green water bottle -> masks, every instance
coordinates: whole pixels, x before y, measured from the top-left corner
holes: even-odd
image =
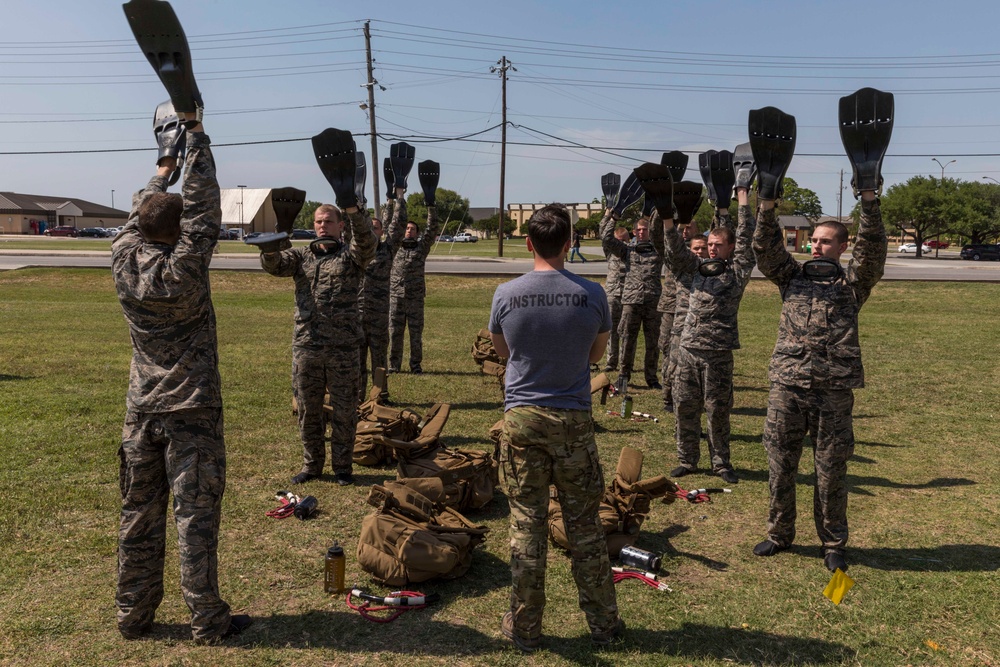
[[[621,414],[622,419],[630,419],[632,414],[633,402],[633,398],[629,395],[626,394],[623,399],[622,403]]]

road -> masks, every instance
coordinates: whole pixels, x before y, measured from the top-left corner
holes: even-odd
[[[1000,262],[977,262],[960,260],[957,252],[942,252],[939,258],[929,257],[917,259],[911,255],[891,253],[887,261],[884,280],[1000,282]],[[29,267],[98,268],[110,269],[110,252],[95,251],[0,250],[0,270],[12,270]],[[447,257],[432,256],[427,259],[427,272],[433,274],[480,276],[511,276],[523,274],[531,270],[531,259]],[[212,269],[219,270],[260,271],[259,259],[255,254],[218,254],[212,261]],[[602,258],[582,263],[567,264],[567,268],[577,274],[592,277],[603,277],[606,272],[606,263]],[[753,277],[759,279],[764,277],[755,269]]]

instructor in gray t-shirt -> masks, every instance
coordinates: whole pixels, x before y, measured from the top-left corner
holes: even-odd
[[[580,608],[585,612],[593,643],[604,646],[623,636],[624,624],[619,617],[604,534],[596,515],[605,488],[593,431],[589,366],[602,358],[612,323],[606,295],[601,285],[565,271],[564,264],[570,245],[571,224],[567,208],[553,204],[536,211],[528,221],[528,249],[533,253],[535,270],[498,287],[493,300],[489,328],[496,351],[507,360],[504,427],[500,450],[501,473],[510,502],[512,588],[510,609],[502,618],[501,633],[524,652],[533,651],[541,644],[547,540],[547,521],[550,484],[557,488],[573,561],[572,572],[579,591]]]

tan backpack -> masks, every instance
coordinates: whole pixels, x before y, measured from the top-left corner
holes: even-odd
[[[378,368],[375,373],[374,383],[370,391],[368,400],[358,406],[358,418],[353,453],[353,463],[365,466],[377,466],[395,463],[395,458],[392,449],[383,444],[381,436],[409,441],[416,437],[420,430],[421,417],[414,411],[381,405],[379,396],[383,394],[387,381],[384,369]]]
[[[450,449],[442,445],[439,439],[450,413],[450,404],[435,404],[421,421],[419,433],[415,438],[408,440],[385,437],[378,438],[381,443],[392,449],[397,461],[397,474],[400,480],[434,478],[440,479],[444,487],[444,496],[441,502],[447,506],[462,511],[481,508],[492,500],[495,487],[498,483],[498,467],[494,454],[472,449]]]
[[[488,329],[483,328],[479,331],[476,337],[471,350],[474,361],[479,365],[483,373],[497,377],[503,387],[505,378],[507,359],[499,356],[494,347]]]
[[[373,485],[367,502],[378,509],[363,520],[357,551],[358,562],[362,569],[389,586],[399,587],[436,578],[453,579],[464,575],[471,566],[473,549],[483,541],[490,528],[475,525],[456,511],[430,499],[407,485],[396,482],[387,481],[384,486]]]
[[[609,555],[615,559],[623,547],[636,544],[641,526],[649,512],[652,499],[663,496],[667,502],[673,502],[678,486],[662,475],[640,481],[644,456],[641,451],[625,446],[621,452],[615,476],[608,488],[598,510],[599,519],[606,536]],[[549,508],[549,534],[553,543],[565,549],[570,549],[556,490],[552,486]]]

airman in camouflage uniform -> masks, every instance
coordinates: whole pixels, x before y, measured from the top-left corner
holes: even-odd
[[[177,162],[174,157],[161,157],[157,172],[144,189],[135,194],[129,221],[112,246],[114,282],[130,332],[133,350],[120,455],[121,509],[118,552],[117,617],[120,633],[130,640],[148,633],[164,593],[163,578],[167,506],[171,492],[178,535],[181,591],[191,612],[192,637],[199,643],[211,643],[241,630],[232,628],[241,617],[231,617],[229,605],[220,597],[217,578],[217,551],[222,499],[227,477],[215,315],[211,298],[209,265],[219,234],[221,218],[220,193],[209,139],[199,124],[187,132],[186,170],[181,196],[167,194],[167,181]]]
[[[410,347],[409,364],[412,373],[422,373],[422,334],[424,323],[424,303],[426,295],[425,272],[425,263],[439,230],[436,206],[429,206],[426,229],[419,239],[419,227],[411,221],[407,224],[404,238],[393,262],[390,280],[390,322],[389,326],[390,342],[389,371],[398,372],[402,365],[404,330],[408,327]]]
[[[331,205],[323,205],[316,210],[314,224],[319,238],[307,247],[287,248],[278,252],[261,253],[261,265],[270,275],[294,278],[296,303],[292,355],[293,392],[298,408],[298,418],[304,453],[303,470],[292,479],[293,483],[301,483],[320,476],[325,466],[325,434],[327,417],[331,428],[331,462],[338,484],[352,484],[352,456],[359,399],[360,371],[359,349],[363,339],[359,311],[359,293],[364,270],[374,255],[377,241],[367,209],[352,207],[343,211]],[[329,394],[332,411],[329,416],[324,414],[324,394]],[[343,241],[346,216],[351,228],[349,241]],[[324,237],[335,239],[327,244],[318,242]]]
[[[617,371],[619,363],[620,341],[618,331],[622,313],[622,296],[627,266],[619,257],[607,252],[607,277],[605,287],[610,309],[612,321],[611,333],[606,352],[607,361],[604,371]],[[628,243],[628,231],[622,227],[617,227],[614,231],[616,237],[624,243]]]
[[[528,248],[534,252],[534,270],[498,287],[493,301],[489,327],[496,352],[509,359],[506,378],[504,428],[500,446],[501,472],[510,503],[512,589],[509,610],[502,619],[502,634],[524,651],[533,651],[541,642],[548,532],[547,528],[550,485],[558,490],[572,558],[572,571],[594,643],[603,645],[619,639],[625,628],[619,617],[605,536],[598,519],[598,508],[604,492],[604,481],[593,432],[589,364],[601,358],[609,335],[610,319],[605,293],[600,286],[563,269],[570,242],[570,214],[561,205],[550,205],[534,213],[528,223]]]
[[[688,296],[688,306],[681,328],[673,393],[675,407],[677,448],[680,465],[670,473],[678,478],[695,471],[699,455],[702,409],[707,413],[709,447],[713,472],[731,484],[739,482],[730,464],[730,413],[733,402],[733,350],[740,348],[737,319],[739,306],[754,265],[754,256],[751,243],[755,222],[748,204],[747,188],[739,188],[739,225],[734,239],[731,229],[719,228],[711,231],[708,239],[709,263],[690,251],[674,224],[666,230],[666,260],[669,271],[675,276],[692,275]],[[705,275],[713,265],[722,272],[715,275]],[[720,220],[728,217],[724,209],[717,212]]]
[[[855,389],[865,386],[858,334],[858,313],[883,273],[887,249],[887,239],[876,194],[865,190],[862,194],[862,215],[852,259],[844,270],[838,260],[847,247],[847,229],[837,223],[825,223],[816,227],[812,235],[813,260],[832,259],[840,270],[832,280],[810,279],[806,266],[788,254],[772,201],[762,201],[753,243],[761,272],[779,287],[783,303],[776,346],[768,369],[771,386],[763,440],[769,458],[770,508],[767,527],[768,539],[755,546],[756,555],[769,556],[792,545],[795,535],[796,507],[795,479],[806,433],[813,438],[816,478],[814,517],[828,569],[846,569],[845,550],[848,539],[846,471],[854,446],[852,415]]]
[[[640,325],[644,331],[645,347],[644,372],[646,384],[651,388],[662,388],[657,379],[658,342],[660,319],[657,309],[662,289],[660,277],[663,265],[663,254],[657,249],[662,247],[662,237],[650,239],[649,221],[642,217],[635,225],[636,241],[634,245],[628,245],[614,236],[615,220],[609,208],[602,220],[600,228],[604,253],[619,258],[627,266],[622,295],[623,312],[619,330],[621,342],[621,375],[628,381],[632,373]],[[662,234],[662,227],[654,224],[652,234]]]
[[[360,351],[360,380],[359,401],[367,401],[367,361],[370,353],[372,374],[378,368],[388,369],[389,325],[389,279],[394,258],[405,230],[406,206],[402,188],[396,188],[396,199],[389,200],[384,210],[383,220],[391,216],[386,238],[382,240],[382,221],[373,219],[373,227],[376,235],[380,240],[376,248],[374,258],[365,269],[359,300],[359,307],[364,338]],[[389,397],[386,391],[381,397],[383,401]]]

